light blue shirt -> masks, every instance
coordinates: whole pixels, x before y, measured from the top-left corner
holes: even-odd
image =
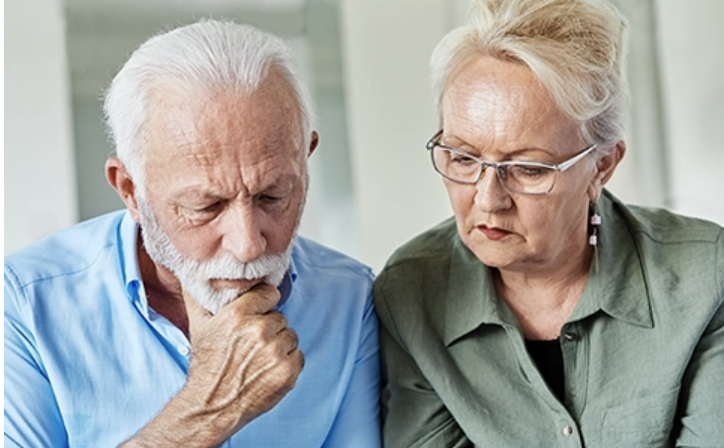
[[[115,447],[146,425],[185,384],[192,347],[182,332],[148,306],[136,256],[137,225],[126,212],[115,212],[68,228],[5,258],[5,427],[5,446],[42,447]],[[379,399],[378,323],[371,299],[372,274],[370,269],[347,257],[299,236],[295,242],[289,274],[292,281],[291,295],[280,309],[299,336],[299,346],[305,357],[305,366],[294,389],[272,410],[253,421],[225,443],[224,447],[349,447],[372,448],[380,446]]]

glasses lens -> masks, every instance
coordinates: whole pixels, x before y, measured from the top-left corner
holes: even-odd
[[[483,163],[462,151],[435,144],[431,149],[432,162],[436,171],[446,178],[455,182],[467,184],[477,184],[484,166],[495,167],[499,179],[503,187],[508,191],[521,194],[540,195],[548,194],[552,189],[556,180],[557,170],[553,167],[532,163],[510,163],[504,162],[503,164]]]
[[[556,171],[554,168],[531,164],[513,164],[501,166],[499,172],[500,178],[506,188],[511,191],[527,194],[546,194],[550,192],[555,182],[556,176]]]
[[[481,163],[461,152],[439,146],[435,146],[432,151],[433,164],[437,171],[444,176],[451,180],[464,183],[476,183],[481,169]]]

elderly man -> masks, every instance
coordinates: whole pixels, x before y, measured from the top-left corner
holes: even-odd
[[[379,379],[377,321],[371,302],[372,271],[353,260],[296,235],[308,185],[306,161],[317,145],[318,135],[311,130],[311,105],[281,39],[232,22],[204,21],[149,39],[131,57],[114,80],[106,96],[105,111],[117,152],[106,164],[107,178],[128,208],[68,228],[5,258],[5,446],[302,447],[379,447]]]

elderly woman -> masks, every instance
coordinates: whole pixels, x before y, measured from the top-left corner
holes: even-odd
[[[455,216],[412,240],[394,254],[375,284],[375,301],[383,325],[385,441],[388,447],[619,447],[724,446],[724,238],[721,226],[664,211],[624,205],[604,188],[625,153],[624,130],[627,89],[624,72],[626,22],[608,3],[579,0],[490,0],[473,3],[469,23],[447,35],[436,48],[431,63],[441,125],[427,145],[434,169],[442,176]]]

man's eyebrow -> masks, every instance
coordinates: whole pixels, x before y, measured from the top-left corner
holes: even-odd
[[[212,199],[219,200],[223,200],[238,196],[238,191],[231,196],[208,185],[192,184],[183,187],[170,197],[175,200],[207,200]],[[248,191],[249,196],[278,191],[286,193],[287,192],[291,193],[294,189],[296,176],[289,173],[281,175],[259,188],[252,191]]]
[[[296,178],[290,174],[285,174],[276,179],[272,182],[259,190],[259,192],[264,192],[280,190],[287,190],[291,191],[293,190]]]

